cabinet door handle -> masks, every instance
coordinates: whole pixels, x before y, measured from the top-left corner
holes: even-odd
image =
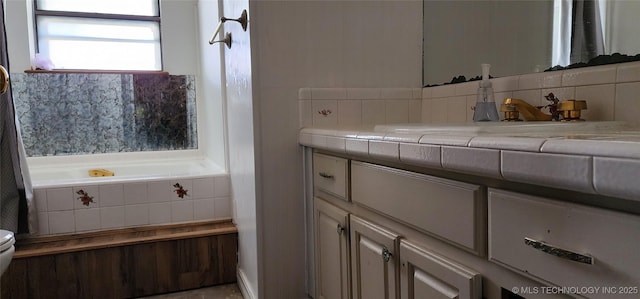
[[[319,172],[319,175],[324,178],[329,179],[333,179],[334,177],[333,175],[323,172]]]
[[[337,226],[337,230],[336,228],[338,235],[342,235],[342,234],[344,231],[344,229],[342,225],[338,223]]]
[[[592,256],[578,253],[551,245],[544,242],[525,237],[524,239],[524,243],[529,246],[548,254],[565,259],[577,262],[591,265],[594,264],[594,259]]]
[[[383,259],[385,262],[389,262],[390,258],[392,257],[392,253],[386,248],[383,248],[382,251],[382,255]]]

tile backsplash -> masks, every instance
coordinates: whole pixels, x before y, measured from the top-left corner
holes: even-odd
[[[640,125],[640,96],[640,62],[627,63],[530,74],[492,79],[498,111],[502,100],[510,97],[524,100],[535,106],[541,106],[547,104],[544,96],[552,91],[561,101],[571,99],[586,100],[588,108],[583,113],[583,118],[589,121],[623,121],[636,126]],[[472,108],[475,104],[478,81],[458,84],[423,88],[421,122],[427,123],[472,122],[473,112]]]
[[[299,92],[299,113],[301,126],[346,126],[374,124],[420,122],[421,118],[422,92],[421,88],[301,88]]]
[[[66,187],[34,188],[34,194],[38,215],[39,227],[37,235],[64,234],[128,227],[223,219],[232,218],[229,178],[227,175],[189,178],[127,182],[107,183],[95,185],[81,185]]]
[[[312,126],[316,127],[398,123],[440,123],[471,122],[475,105],[478,82],[471,82],[424,88],[300,88],[299,93],[299,114],[301,127]],[[546,105],[545,95],[552,92],[562,101],[572,99],[587,100],[588,109],[583,112],[583,118],[589,121],[623,121],[640,127],[640,67],[640,62],[627,63],[530,74],[492,79],[498,111],[502,100],[510,97],[524,100],[535,106]]]

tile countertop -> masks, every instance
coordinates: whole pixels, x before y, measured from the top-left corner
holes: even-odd
[[[538,185],[640,201],[640,128],[631,128],[620,122],[597,122],[575,123],[549,122],[520,122],[516,123],[493,123],[489,125],[476,123],[447,125],[409,124],[351,127],[319,128],[302,128],[299,134],[299,143],[305,146],[342,153],[395,161],[415,165]]]

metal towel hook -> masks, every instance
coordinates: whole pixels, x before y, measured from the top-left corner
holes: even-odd
[[[218,43],[222,43],[226,44],[226,45],[230,50],[232,43],[232,37],[231,33],[226,33],[224,39],[216,41],[210,41],[210,44]]]
[[[227,36],[225,36],[225,39],[218,41],[214,40],[218,34],[221,29],[222,25],[227,21],[235,21],[240,23],[244,31],[246,31],[247,30],[248,22],[247,12],[245,8],[242,13],[240,17],[236,19],[227,18],[225,17],[221,17],[220,21],[216,29],[209,42],[209,44],[213,44],[217,42],[221,42],[226,40]],[[229,48],[230,48],[230,44],[227,44]]]
[[[232,19],[224,17],[221,18],[221,22],[231,21],[235,21],[240,23],[243,29],[243,31],[246,31],[247,30],[248,22],[247,12],[245,8],[242,12],[240,17],[236,19]]]

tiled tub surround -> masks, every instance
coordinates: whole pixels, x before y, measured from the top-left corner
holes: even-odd
[[[189,149],[197,149],[195,80],[194,76],[155,74],[94,74],[72,73],[16,73],[11,75],[13,94],[19,118],[27,156],[75,155],[82,154]]]
[[[148,225],[167,224],[232,218],[231,201],[228,175],[221,172],[217,174],[209,172],[210,174],[134,176],[97,178],[68,179],[56,184],[50,180],[34,181],[34,195],[38,212],[39,228],[38,235],[63,234]],[[120,170],[115,168],[116,176]],[[42,175],[35,172],[35,177]]]
[[[372,126],[358,129],[303,128],[299,137],[300,144],[314,148],[340,153],[386,160],[455,172],[464,173],[504,180],[633,200],[640,200],[640,187],[637,180],[637,175],[640,171],[640,129],[631,129],[624,131],[592,132],[547,132],[507,134],[469,133],[465,134],[423,133],[398,133],[376,131]]]

